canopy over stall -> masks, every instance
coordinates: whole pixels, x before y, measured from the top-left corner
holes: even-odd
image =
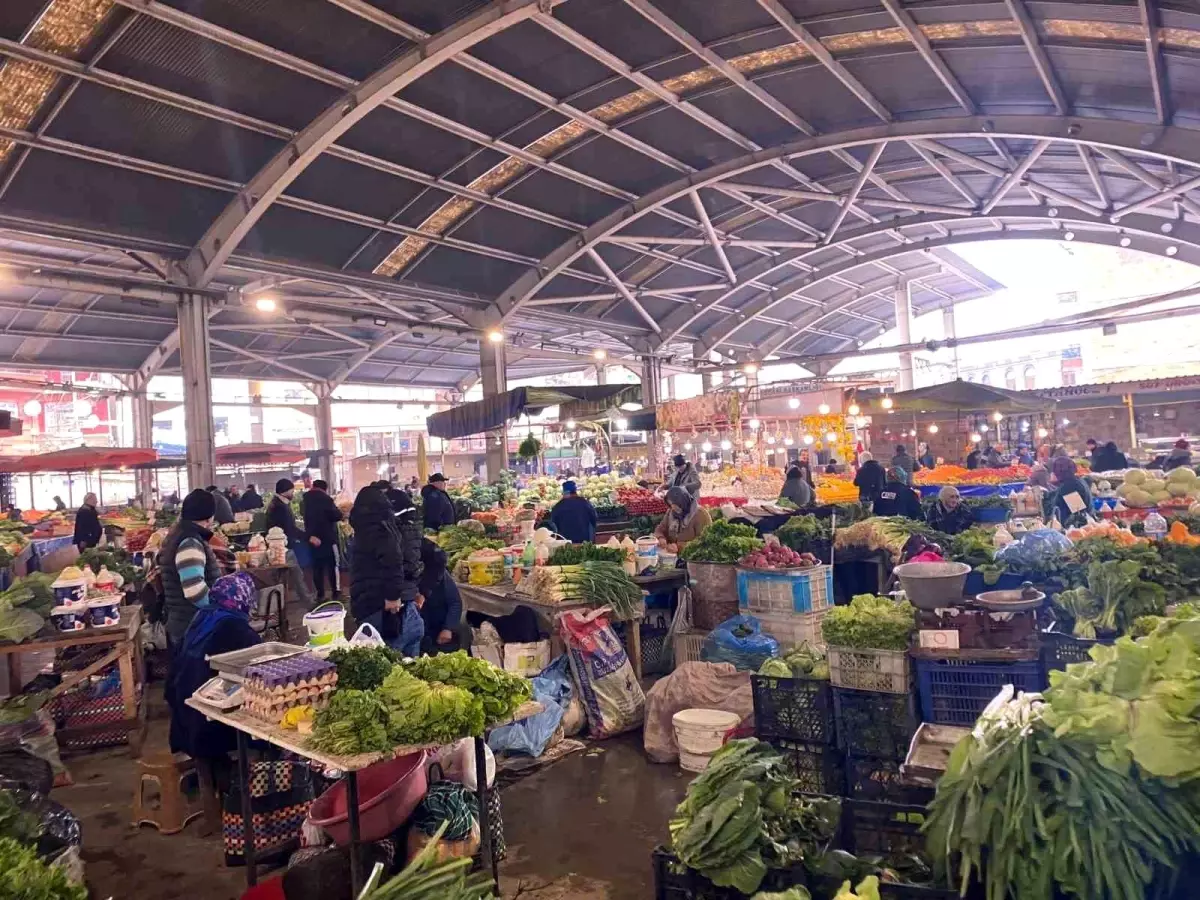
[[[872,399],[867,410],[874,414],[885,413],[889,410],[899,413],[973,412],[999,412],[1005,415],[1040,412],[1054,409],[1056,401],[1034,393],[1013,391],[957,379],[953,381]],[[891,402],[885,406],[884,399]]]
[[[549,387],[522,387],[431,415],[426,420],[429,434],[446,440],[485,432],[501,427],[506,422],[526,414],[537,414],[548,406],[560,405],[560,418],[584,418],[596,416],[614,406],[641,401],[641,385],[600,385],[595,386]]]
[[[88,471],[102,469],[117,469],[157,462],[158,451],[147,448],[108,448],[81,446],[62,450],[28,456],[0,459],[0,472],[13,473],[31,473]]]
[[[218,447],[215,452],[215,461],[218,466],[230,466],[259,465],[276,463],[283,464],[290,464],[309,457],[310,453],[298,446],[272,443],[241,443]]]

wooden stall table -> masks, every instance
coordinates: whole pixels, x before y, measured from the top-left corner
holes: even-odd
[[[0,644],[0,654],[6,656],[10,689],[14,694],[20,686],[19,659],[20,654],[49,650],[55,651],[86,646],[111,644],[112,648],[82,668],[65,672],[60,683],[50,691],[51,699],[58,697],[115,662],[119,671],[124,718],[121,722],[111,722],[58,729],[55,735],[64,741],[86,737],[94,733],[123,730],[127,732],[132,755],[139,755],[145,728],[145,704],[139,701],[138,689],[141,684],[143,669],[141,643],[139,639],[142,611],[139,606],[122,606],[120,624],[104,628],[88,628],[73,632],[59,632],[46,636],[39,636],[19,644],[7,643]]]
[[[260,592],[266,592],[265,603],[255,612],[254,620],[261,617],[262,629],[255,627],[263,636],[265,640],[270,639],[268,632],[272,630],[271,620],[273,604],[275,609],[276,623],[274,627],[276,634],[275,639],[286,643],[289,639],[289,628],[286,611],[287,601],[288,576],[291,566],[285,565],[247,567],[241,570],[251,575]],[[252,627],[256,626],[257,622],[252,621]]]
[[[349,822],[352,896],[358,896],[364,883],[360,839],[360,817],[357,773],[378,762],[439,747],[445,744],[400,745],[389,751],[342,756],[321,752],[308,747],[304,736],[295,731],[287,731],[239,710],[223,711],[191,696],[184,702],[210,720],[224,724],[236,730],[243,830],[245,836],[244,859],[247,886],[256,885],[257,871],[249,779],[248,745],[251,739],[266,742],[308,760],[342,772],[347,786],[347,812]],[[485,736],[474,736],[481,859],[490,866],[496,888],[499,894],[498,864],[492,852],[486,766]],[[521,721],[545,710],[542,704],[531,700],[518,708],[511,719],[493,724],[489,728]]]
[[[632,580],[647,593],[656,593],[667,590],[675,590],[687,584],[687,570],[683,567],[663,570],[657,570],[651,574],[634,576]]]

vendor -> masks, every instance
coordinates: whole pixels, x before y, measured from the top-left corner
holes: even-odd
[[[916,492],[908,486],[908,472],[901,468],[892,465],[887,471],[885,484],[874,504],[873,511],[874,516],[902,516],[920,521],[923,517],[920,500]]]
[[[799,469],[801,476],[809,487],[809,488],[815,492],[815,483],[812,472],[811,456],[808,450],[801,450],[798,457],[795,467]]]
[[[908,452],[905,445],[901,444],[896,446],[895,453],[891,461],[891,468],[901,469],[910,477],[919,467],[919,465]]]
[[[169,646],[173,648],[179,646],[198,609],[207,608],[209,591],[220,576],[220,568],[209,542],[213,534],[210,528],[215,511],[215,502],[211,494],[199,488],[189,493],[183,502],[179,518],[164,540],[158,556],[158,561],[163,587],[165,624]]]
[[[257,493],[256,486],[252,483],[247,485],[245,492],[241,495],[239,507],[236,511],[252,511],[264,508],[264,503],[261,496]]]
[[[668,510],[654,531],[660,545],[669,552],[678,553],[688,543],[698,538],[712,523],[711,516],[688,491],[681,487],[672,487],[667,492],[666,499]]]
[[[82,505],[77,511],[75,517],[73,543],[81,553],[86,550],[97,546],[103,535],[103,530],[100,523],[97,509],[98,501],[95,494],[90,492],[85,495]]]
[[[425,654],[447,653],[466,648],[470,632],[464,626],[462,620],[462,602],[457,586],[447,569],[447,558],[445,552],[427,538],[423,538],[421,544],[422,573],[418,581],[419,594],[424,598],[420,611],[424,626],[424,636],[421,641],[421,652]]]
[[[562,497],[551,510],[550,519],[552,529],[573,543],[593,542],[598,520],[596,510],[588,499],[578,495],[576,481],[568,480],[562,483]]]
[[[976,444],[966,458],[965,465],[968,470],[976,470],[980,468],[982,453]]]
[[[667,489],[675,487],[680,487],[686,490],[692,498],[698,498],[701,487],[701,477],[692,464],[681,455],[677,455],[673,458],[674,470],[666,484]]]
[[[429,477],[428,482],[421,490],[424,527],[435,531],[445,526],[455,525],[456,521],[454,506],[447,493],[447,480],[443,474],[435,473]]]
[[[1164,461],[1162,466],[1164,473],[1180,467],[1190,467],[1192,463],[1189,442],[1181,438],[1175,444],[1173,448]]]
[[[1006,465],[998,448],[994,446],[988,446],[984,452],[984,465],[988,468],[1004,468]]]
[[[214,518],[216,524],[220,525],[232,523],[234,520],[234,513],[230,501],[219,489],[216,485],[209,485],[206,489],[214,498],[216,511]]]
[[[929,510],[927,520],[930,527],[945,534],[956,535],[969,528],[973,522],[973,516],[970,509],[964,504],[957,488],[948,485],[942,487],[936,500]]]
[[[919,455],[917,460],[921,467],[928,469],[932,469],[936,466],[936,461],[931,449],[927,443],[923,443],[919,445]]]
[[[1091,472],[1104,472],[1128,469],[1128,463],[1124,454],[1120,452],[1114,441],[1108,441],[1090,456]]]
[[[296,554],[297,549],[302,543],[316,548],[320,543],[319,539],[306,535],[297,525],[291,506],[291,501],[294,495],[294,484],[290,479],[282,478],[276,482],[274,496],[266,508],[266,529],[278,528],[286,535],[288,551],[286,559],[289,570],[288,574],[289,582],[288,589],[292,597],[310,608],[314,602]]]
[[[790,500],[798,508],[805,508],[813,503],[813,490],[803,477],[801,470],[798,466],[792,466],[786,473],[785,481],[780,492],[780,499]]]
[[[1063,527],[1070,527],[1083,522],[1092,511],[1092,498],[1088,487],[1084,480],[1078,477],[1076,464],[1070,457],[1054,457],[1051,466],[1051,481],[1055,488],[1046,501],[1048,505],[1046,512],[1048,516],[1056,516]]]
[[[859,490],[859,499],[861,503],[873,503],[878,497],[886,482],[886,474],[881,464],[873,459],[873,455],[867,451],[863,451],[859,456],[859,468],[853,483]]]

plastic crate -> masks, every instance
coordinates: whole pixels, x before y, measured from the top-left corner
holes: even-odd
[[[903,760],[919,723],[912,694],[900,694],[839,688],[832,688],[832,695],[838,746],[844,751],[858,755]]]
[[[846,787],[843,756],[832,745],[796,741],[774,738],[766,738],[767,742],[783,756],[790,770],[800,783],[797,789],[801,792],[837,796],[842,795]]]
[[[896,855],[923,854],[925,850],[925,838],[920,831],[928,815],[924,806],[847,799],[842,804],[843,848],[852,854],[885,856]]]
[[[798,646],[805,643],[818,647],[823,647],[822,622],[827,610],[805,613],[770,613],[756,612],[751,615],[759,620],[763,632],[773,637],[784,647]]]
[[[910,663],[907,651],[877,650],[829,646],[827,650],[831,682],[834,686],[859,690],[901,694],[907,694],[910,690]]]
[[[974,724],[987,705],[1005,685],[1012,684],[1017,691],[1036,692],[1043,690],[1045,685],[1045,675],[1040,661],[996,663],[954,659],[918,659],[916,665],[921,712],[924,721],[939,724],[970,726]]]
[[[846,786],[846,798],[885,803],[925,806],[931,801],[934,793],[933,788],[907,783],[901,771],[902,760],[847,754],[845,758]]]
[[[781,678],[751,675],[754,708],[755,732],[759,737],[774,737],[821,744],[835,743],[834,719],[831,684],[826,680],[799,678]]]
[[[1054,632],[1048,632],[1041,635],[1042,647],[1042,659],[1045,671],[1064,670],[1069,664],[1091,661],[1090,651],[1093,646],[1109,642],[1076,638],[1071,635]]]
[[[700,661],[703,643],[709,632],[701,630],[694,630],[686,632],[676,633],[673,638],[674,664],[677,667],[684,662]]]
[[[656,900],[745,900],[746,895],[733,888],[716,886],[697,871],[684,867],[669,849],[661,846],[654,850],[652,856],[654,871]],[[807,884],[807,872],[802,864],[798,864],[787,870],[769,870],[758,890],[772,892],[782,892],[791,887]]]
[[[737,591],[739,608],[754,613],[804,613],[825,610],[833,603],[833,585],[832,566],[816,566],[815,567],[780,570],[737,568]]]

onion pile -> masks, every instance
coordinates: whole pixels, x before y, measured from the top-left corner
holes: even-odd
[[[754,551],[741,558],[738,564],[744,568],[767,569],[785,569],[814,567],[821,564],[819,559],[812,554],[807,552],[802,553],[776,543],[772,543],[759,550]]]

